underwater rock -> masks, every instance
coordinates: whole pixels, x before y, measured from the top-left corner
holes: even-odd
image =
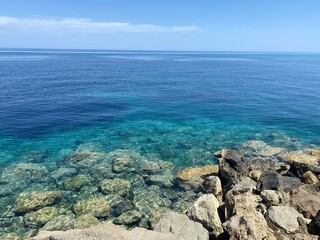
[[[155,174],[159,172],[160,170],[160,165],[156,162],[150,161],[143,159],[139,161],[137,167],[137,172],[142,175],[149,174]]]
[[[298,217],[303,218],[303,215],[298,212],[293,208],[292,207],[280,206],[273,206],[268,209],[267,217],[276,226],[281,228],[287,232],[295,232],[299,227]]]
[[[270,146],[264,142],[259,140],[252,140],[241,144],[240,146],[241,152],[243,152],[247,154],[250,154],[264,156],[271,156],[276,155],[284,151],[284,149],[279,147],[274,147]]]
[[[199,223],[191,221],[186,215],[173,212],[168,212],[162,217],[157,225],[156,225],[154,230],[158,232],[165,233],[173,233],[177,235],[177,239],[190,240],[200,239],[203,240],[209,240],[209,234],[207,230]]]
[[[8,233],[0,237],[0,240],[21,240],[20,236],[16,233]]]
[[[109,206],[111,207],[111,211],[112,215],[117,216],[121,215],[121,214],[130,210],[133,208],[133,205],[129,199],[121,197],[121,196],[114,194],[110,194],[112,195],[108,195],[104,198],[108,201]]]
[[[0,193],[0,198],[3,197],[4,197],[14,194],[15,188],[16,187],[12,186],[8,183],[9,184],[1,184]]]
[[[66,190],[75,191],[80,190],[80,188],[90,183],[90,182],[89,178],[85,175],[84,174],[80,174],[69,178],[64,181],[64,187]]]
[[[90,199],[82,200],[75,204],[73,207],[74,212],[78,215],[85,214],[91,214],[96,217],[105,217],[109,216],[110,212],[110,207],[107,201],[103,198],[99,197],[95,197]]]
[[[128,168],[132,167],[133,161],[130,155],[129,154],[125,154],[122,156],[118,157],[113,160],[112,168],[113,172],[118,173],[123,172],[127,170],[128,170]]]
[[[218,174],[219,170],[219,166],[217,165],[206,165],[208,166],[200,167],[189,167],[179,172],[176,177],[176,180],[179,186],[183,188],[185,190],[193,190],[198,191],[201,187],[204,180],[204,177],[209,176],[214,174]]]
[[[77,168],[85,168],[106,158],[106,154],[101,152],[96,152],[88,150],[77,150],[69,155],[64,159],[64,163],[69,166]]]
[[[16,202],[15,212],[18,213],[24,213],[37,210],[44,207],[53,205],[54,204],[60,200],[61,200],[62,196],[61,192],[57,191],[49,191],[45,192],[24,192],[18,195]]]
[[[23,186],[24,185],[30,183],[37,182],[41,183],[42,182],[47,182],[50,180],[49,176],[49,172],[46,167],[40,164],[32,163],[19,163],[5,168],[0,178],[0,180],[3,180],[8,183],[14,183],[21,182]]]
[[[38,210],[38,211],[30,213],[28,213],[24,216],[24,220],[27,225],[36,226],[40,226],[40,227],[44,225],[58,215],[58,210],[54,207],[45,207],[43,208]]]
[[[74,168],[70,168],[62,167],[57,169],[52,172],[51,173],[51,177],[57,181],[62,179],[66,177],[70,177],[76,174],[77,173],[77,169]]]
[[[192,207],[191,207],[186,211],[186,215],[192,220],[201,223],[209,232],[209,233],[217,238],[224,232],[218,212],[219,204],[220,206],[219,202],[213,194],[204,194],[194,203]]]
[[[42,229],[48,231],[64,231],[69,230],[74,228],[74,216],[69,214],[70,215],[60,215],[54,218],[47,223],[45,225]]]
[[[170,188],[174,185],[173,184],[174,176],[170,170],[165,170],[162,174],[150,175],[146,175],[145,178],[147,182],[147,183],[157,185],[161,187]]]
[[[103,180],[100,182],[100,187],[101,191],[105,194],[117,194],[121,196],[125,196],[130,192],[131,188],[131,183],[128,181],[123,179],[117,178],[113,179],[109,179]]]
[[[134,210],[133,210],[126,212],[120,215],[120,216],[113,220],[113,223],[120,225],[130,225],[135,224],[139,222],[143,216],[143,214],[138,211]]]
[[[100,223],[98,219],[90,214],[83,214],[85,215],[81,215],[75,219],[74,224],[74,228],[77,229],[82,229],[91,227],[96,225]]]
[[[152,212],[147,220],[147,226],[151,228],[152,229],[156,228],[155,227],[159,222],[161,218],[165,213],[170,212],[171,212],[171,209],[167,208],[162,208],[158,210]]]

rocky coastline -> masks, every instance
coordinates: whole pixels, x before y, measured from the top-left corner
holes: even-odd
[[[320,232],[320,184],[319,180],[320,166],[320,149],[307,149],[292,151],[270,146],[261,141],[254,140],[243,143],[237,150],[224,149],[214,153],[218,160],[218,164],[194,167],[182,168],[167,161],[156,159],[147,159],[138,153],[127,150],[116,150],[108,153],[96,151],[83,146],[67,156],[57,168],[51,169],[44,165],[33,163],[19,163],[4,169],[0,177],[2,187],[0,191],[1,206],[7,203],[6,209],[1,209],[0,227],[2,240],[31,239],[35,240],[54,239],[108,239],[112,240],[129,239],[181,240],[240,239],[318,239]]]

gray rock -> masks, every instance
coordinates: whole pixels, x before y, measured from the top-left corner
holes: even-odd
[[[274,206],[283,205],[289,202],[290,198],[290,195],[287,193],[274,190],[263,190],[260,195],[262,199],[266,204]]]
[[[177,239],[186,240],[193,240],[198,239],[205,240],[209,240],[209,234],[207,230],[199,223],[194,222],[188,219],[187,215],[180,214],[173,212],[169,212],[164,215],[156,226],[155,231],[163,233],[173,233],[177,235]]]
[[[267,216],[270,221],[275,225],[290,233],[297,231],[299,227],[298,217],[303,218],[303,215],[298,212],[293,208],[292,207],[280,206],[272,206],[268,211]]]
[[[289,192],[295,189],[298,189],[302,184],[300,179],[295,177],[291,177],[283,176],[277,173],[273,172],[264,172],[261,176],[257,186],[261,190],[259,191],[268,190],[277,190],[282,191]]]
[[[206,193],[210,193],[214,194],[214,196],[220,201],[218,202],[222,202],[222,200],[223,192],[221,182],[219,177],[217,176],[210,176],[206,178],[203,184],[203,187],[206,192]]]
[[[203,195],[195,202],[193,206],[189,208],[186,212],[187,216],[192,220],[201,223],[210,233],[210,234],[216,236],[214,237],[219,237],[223,232],[223,230],[220,218],[218,213],[219,203],[219,202],[213,194],[206,194],[204,195]]]

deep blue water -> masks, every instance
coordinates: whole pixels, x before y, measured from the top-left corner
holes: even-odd
[[[62,160],[65,155],[76,149],[80,145],[86,143],[99,150],[108,151],[119,148],[133,149],[145,155],[151,155],[183,165],[200,164],[215,161],[212,152],[224,147],[234,147],[239,143],[254,139],[260,139],[272,145],[293,149],[320,146],[320,54],[290,54],[183,52],[124,52],[37,50],[13,51],[3,49],[0,53],[0,165],[21,161],[40,161],[49,162]],[[41,158],[31,157],[40,153]]]

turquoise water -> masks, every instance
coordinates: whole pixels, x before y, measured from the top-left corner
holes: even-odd
[[[59,161],[83,144],[88,144],[97,150],[107,152],[117,149],[132,149],[144,156],[155,156],[160,159],[171,161],[181,166],[198,165],[215,162],[212,152],[226,147],[235,149],[239,143],[254,139],[260,139],[272,145],[293,149],[320,146],[320,55],[314,54],[217,53],[189,52],[125,52],[37,50],[1,50],[0,55],[0,162],[1,168],[16,162],[33,162],[51,164]]]

